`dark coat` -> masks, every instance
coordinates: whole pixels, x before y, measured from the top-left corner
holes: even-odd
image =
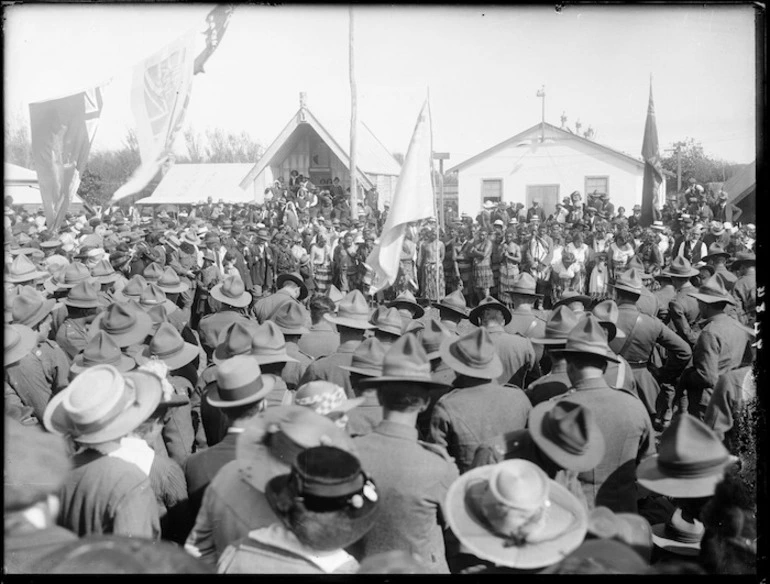
[[[69,530],[55,525],[42,529],[38,529],[25,522],[16,524],[10,528],[6,525],[4,536],[4,556],[3,571],[7,574],[30,574],[45,573],[46,567],[41,563],[46,557],[78,539],[77,535]]]
[[[217,473],[224,465],[235,459],[235,450],[237,433],[227,433],[222,440],[213,446],[190,456],[185,463],[184,470],[189,498],[190,511],[193,516],[197,516],[206,489]]]

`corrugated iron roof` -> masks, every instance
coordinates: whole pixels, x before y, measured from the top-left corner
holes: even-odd
[[[730,203],[737,204],[756,187],[756,161],[752,161],[723,184],[722,190],[728,193],[728,200]]]
[[[191,204],[204,201],[210,196],[216,201],[222,199],[226,202],[254,202],[253,192],[240,189],[239,184],[247,174],[253,165],[249,163],[204,163],[202,164],[176,164],[170,168],[152,194],[148,197],[137,201],[138,204],[154,204],[159,203],[182,204]]]

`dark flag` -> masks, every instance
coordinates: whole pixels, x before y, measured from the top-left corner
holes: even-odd
[[[641,225],[646,227],[652,224],[655,216],[654,207],[657,202],[662,181],[662,168],[659,150],[651,81],[648,110],[644,134],[642,150],[642,156],[645,162],[644,176],[643,180]]]
[[[207,15],[206,20],[208,27],[206,34],[206,47],[195,60],[194,67],[194,74],[204,73],[204,65],[208,59],[214,52],[223,37],[234,9],[234,5],[219,5]]]

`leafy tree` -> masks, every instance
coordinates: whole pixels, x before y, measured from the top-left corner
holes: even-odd
[[[186,156],[180,157],[179,162],[202,163],[254,163],[263,155],[264,149],[259,141],[255,140],[246,132],[234,133],[218,128],[213,129],[207,128],[203,134],[195,131],[191,126],[182,134],[187,152]]]
[[[706,154],[701,143],[689,137],[684,140],[674,142],[668,155],[661,160],[663,168],[671,172],[676,176],[677,168],[677,147],[681,152],[682,190],[688,186],[690,178],[694,178],[698,183],[704,185],[711,182],[723,182],[730,178],[740,166]],[[677,183],[676,178],[667,180],[667,192],[672,193],[676,192]]]
[[[4,127],[5,138],[4,147],[4,161],[10,163],[29,169],[33,169],[33,161],[29,123],[19,110],[15,115],[9,117],[5,120]]]

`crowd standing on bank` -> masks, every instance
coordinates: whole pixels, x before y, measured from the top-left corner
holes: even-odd
[[[200,203],[172,210],[112,207],[69,214],[54,233],[43,217],[5,204],[5,572],[332,573],[754,573],[756,558],[756,226],[740,222],[741,210],[693,182],[643,226],[638,205],[628,214],[605,194],[572,192],[547,216],[540,204],[486,202],[474,218],[447,209],[443,230],[432,218],[408,227],[395,285],[372,295],[369,257],[389,213],[374,190],[353,210],[338,178],[317,186],[295,171],[265,191],[265,204]]]

